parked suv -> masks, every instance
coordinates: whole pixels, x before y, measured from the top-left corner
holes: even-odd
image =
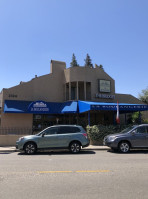
[[[81,147],[87,147],[89,144],[89,140],[87,134],[84,129],[80,126],[76,125],[55,125],[57,126],[52,126],[45,129],[39,133],[35,135],[31,135],[22,137],[16,142],[16,149],[22,150],[25,151],[26,154],[34,154],[37,150],[42,149],[68,149],[73,153],[78,153],[81,149]]]
[[[129,152],[130,148],[148,148],[148,124],[144,124],[140,125],[135,125],[125,129],[126,130],[121,131],[120,133],[116,134],[109,135],[104,138],[104,145],[106,145],[110,147],[114,150],[118,149],[121,152],[125,153]]]

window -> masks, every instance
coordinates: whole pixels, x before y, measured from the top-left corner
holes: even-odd
[[[75,100],[76,98],[76,88],[75,87],[71,87],[71,100]]]
[[[99,80],[99,92],[101,92],[110,93],[111,91],[111,82],[108,80]]]
[[[46,135],[52,135],[57,133],[58,132],[58,128],[56,127],[52,127],[54,128],[49,128],[47,129],[43,132],[45,136]]]
[[[71,131],[72,133],[76,133],[82,131],[77,127],[71,127]]]
[[[72,127],[62,126],[64,127],[60,127],[58,134],[65,134],[72,133],[76,133],[82,131],[77,127]]]
[[[136,133],[143,133],[141,134],[146,133],[147,133],[147,129],[146,126],[140,126],[142,127],[138,127],[136,130]]]

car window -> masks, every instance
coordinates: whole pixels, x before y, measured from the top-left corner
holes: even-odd
[[[72,132],[75,133],[82,131],[77,127],[72,127]]]
[[[142,134],[140,133],[144,134],[142,133],[147,133],[147,129],[146,126],[141,126],[140,128],[139,126],[136,130],[136,133]]]
[[[52,135],[57,133],[58,132],[58,128],[57,127],[54,127],[46,129],[43,133],[45,135]]]
[[[62,126],[64,127],[60,127],[58,134],[65,134],[72,133],[76,133],[81,131],[78,127],[74,127]]]
[[[121,131],[120,134],[123,134],[128,132],[134,128],[135,128],[135,126],[131,126]]]

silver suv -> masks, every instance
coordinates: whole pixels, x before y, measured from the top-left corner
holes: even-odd
[[[81,149],[81,147],[87,147],[89,144],[89,140],[87,134],[84,129],[80,126],[76,125],[55,125],[57,126],[52,126],[45,129],[39,133],[35,135],[31,135],[22,137],[16,142],[16,149],[22,150],[25,151],[26,154],[34,154],[37,150],[44,149],[68,149],[73,153],[78,153]]]
[[[140,125],[135,125],[128,128],[124,130],[117,134],[115,134],[109,135],[104,138],[104,145],[106,145],[113,149],[114,150],[118,149],[120,152],[125,153],[130,152],[128,151],[132,148],[148,148],[148,124],[144,124]]]

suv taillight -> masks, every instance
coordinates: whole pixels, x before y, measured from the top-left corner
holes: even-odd
[[[88,139],[87,133],[83,133],[83,134],[87,140],[87,137]]]

